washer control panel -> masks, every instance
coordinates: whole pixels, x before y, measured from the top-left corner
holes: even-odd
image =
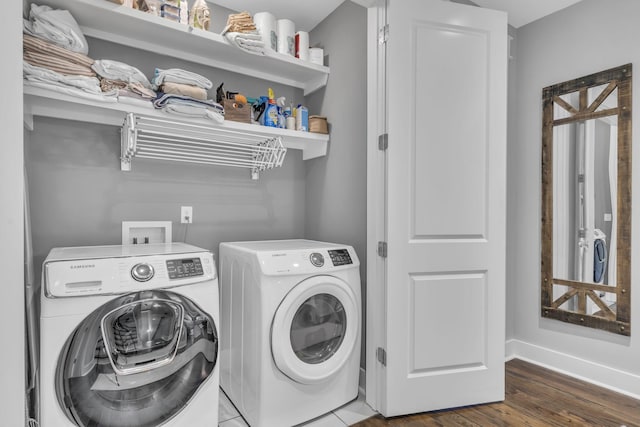
[[[338,249],[336,250],[329,250],[328,252],[332,262],[334,266],[339,266],[353,264],[351,257],[347,249]]]
[[[200,258],[186,258],[184,259],[175,259],[167,260],[166,262],[169,279],[180,279],[190,277],[201,276],[204,274],[202,264]]]

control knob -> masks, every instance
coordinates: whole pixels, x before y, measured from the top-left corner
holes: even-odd
[[[324,264],[324,258],[322,254],[318,253],[312,253],[309,258],[310,258],[310,262],[315,266],[318,267],[322,267]]]
[[[131,271],[131,276],[132,274],[133,279],[139,282],[145,282],[150,280],[154,275],[154,270],[152,266],[146,263],[139,263],[134,266]]]

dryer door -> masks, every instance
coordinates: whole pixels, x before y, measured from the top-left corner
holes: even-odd
[[[132,293],[113,299],[87,316],[77,327],[67,341],[59,357],[56,373],[56,391],[59,403],[69,419],[80,426],[156,426],[162,424],[180,411],[212,373],[217,361],[218,349],[218,335],[213,319],[192,301],[173,292],[159,290]]]
[[[273,357],[278,369],[294,381],[305,384],[312,384],[326,380],[336,374],[344,365],[353,353],[360,329],[360,312],[359,301],[347,283],[333,276],[315,276],[300,282],[286,295],[275,313],[271,333],[271,344]]]

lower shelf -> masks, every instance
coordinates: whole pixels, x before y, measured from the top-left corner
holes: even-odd
[[[111,125],[121,127],[125,121],[125,117],[130,113],[163,120],[178,121],[188,124],[209,126],[214,130],[246,133],[264,140],[280,137],[284,148],[302,150],[304,161],[326,155],[329,139],[328,135],[273,128],[258,125],[227,121],[219,125],[207,119],[182,118],[155,109],[150,105],[146,106],[113,102],[104,102],[75,97],[46,89],[24,86],[24,115],[26,127],[33,128],[33,118],[38,116]]]

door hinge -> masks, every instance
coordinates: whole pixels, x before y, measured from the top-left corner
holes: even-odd
[[[387,256],[387,243],[382,241],[381,241],[379,242],[378,243],[378,247],[377,252],[380,257],[386,258]]]
[[[383,151],[387,150],[388,146],[388,133],[384,133],[384,134],[379,135],[378,140],[378,146],[379,150]]]
[[[386,367],[386,352],[384,348],[378,347],[376,351],[377,359],[382,365]]]
[[[389,29],[389,25],[387,24],[380,28],[379,31],[378,38],[378,42],[380,45],[384,44],[388,41]]]

